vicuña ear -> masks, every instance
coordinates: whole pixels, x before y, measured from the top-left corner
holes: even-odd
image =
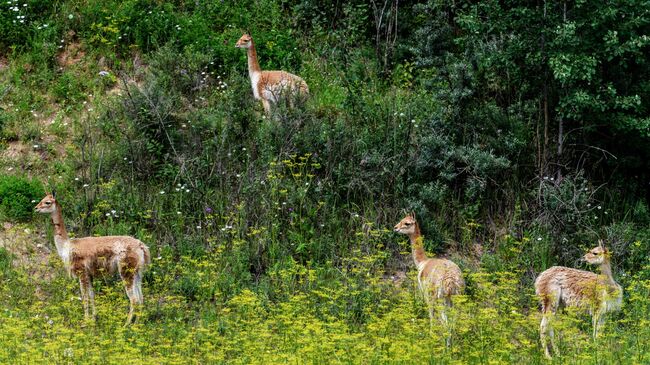
[[[414,219],[416,219],[416,216],[415,211],[412,210],[410,214],[410,216]]]
[[[52,197],[56,198],[56,193],[55,189],[52,189],[51,196],[52,194]]]
[[[598,242],[600,248],[603,249],[604,249],[604,247],[603,240],[601,239],[599,239]]]

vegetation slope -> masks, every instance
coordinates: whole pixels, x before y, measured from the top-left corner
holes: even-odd
[[[613,252],[613,274],[624,289],[623,311],[608,316],[603,334],[593,342],[588,314],[568,309],[555,323],[561,354],[554,363],[650,363],[650,165],[650,82],[648,60],[650,5],[645,1],[584,2],[406,1],[325,2],[309,0],[208,1],[98,0],[9,0],[0,4],[0,259],[0,363],[544,363],[538,340],[539,311],[532,284],[537,274],[554,264],[588,269],[579,258],[601,238]],[[121,327],[129,304],[119,281],[107,276],[94,281],[99,315],[96,324],[84,323],[77,282],[67,275],[53,245],[53,229],[48,217],[32,215],[33,205],[48,191],[56,190],[69,231],[75,236],[130,234],[149,244],[154,259],[144,278],[145,306],[135,326]],[[428,252],[455,260],[464,272],[468,288],[453,308],[452,347],[445,347],[445,330],[435,321],[431,332],[405,238],[390,231],[406,209],[418,213]],[[291,110],[281,106],[268,118],[252,96],[244,52],[233,45],[245,29],[254,36],[262,69],[282,69],[302,76],[310,86],[311,96],[305,105]]]

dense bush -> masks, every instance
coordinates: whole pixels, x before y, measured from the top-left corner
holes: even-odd
[[[556,263],[591,270],[577,260],[601,238],[612,251],[614,278],[624,286],[624,310],[609,316],[603,337],[592,341],[586,316],[570,309],[556,321],[562,362],[648,362],[648,279],[650,275],[650,215],[648,207],[648,144],[647,3],[516,3],[449,1],[318,2],[310,0],[212,1],[30,1],[18,11],[14,0],[0,6],[0,128],[4,122],[0,170],[21,171],[56,186],[70,236],[133,235],[150,246],[153,260],[144,277],[146,305],[140,323],[123,329],[124,289],[107,276],[95,281],[99,318],[95,326],[81,328],[77,283],[69,279],[50,245],[29,224],[0,232],[0,271],[5,270],[0,291],[0,362],[122,362],[285,363],[416,363],[543,363],[538,345],[539,317],[532,284],[537,274]],[[405,209],[417,211],[428,251],[451,257],[464,271],[468,289],[454,308],[453,347],[444,347],[443,330],[436,322],[430,332],[406,238],[390,231]],[[252,31],[262,69],[282,69],[301,75],[310,86],[310,99],[293,109],[280,104],[269,117],[252,97],[245,52],[233,46],[244,30]],[[1,218],[26,221],[43,190],[36,180],[4,175],[0,179]]]
[[[23,221],[27,220],[32,217],[32,213],[36,201],[40,200],[43,196],[43,188],[41,184],[38,180],[25,178],[11,175],[0,176],[0,211],[4,217],[12,220]]]

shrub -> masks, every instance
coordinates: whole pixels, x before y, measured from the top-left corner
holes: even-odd
[[[6,114],[2,108],[0,108],[0,139],[4,139],[5,137],[5,135],[4,128],[8,118]]]
[[[40,199],[42,196],[43,188],[39,181],[16,176],[0,176],[0,213],[6,218],[17,221],[23,221],[27,220],[32,216],[33,206],[33,201]]]
[[[12,256],[10,252],[3,247],[0,247],[0,273],[7,273],[7,271],[11,268],[12,264]]]

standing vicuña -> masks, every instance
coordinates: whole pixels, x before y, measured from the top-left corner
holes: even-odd
[[[465,285],[460,268],[453,262],[447,259],[431,258],[427,258],[426,254],[423,247],[423,238],[421,235],[419,226],[414,213],[412,212],[405,217],[394,227],[394,231],[408,236],[412,247],[412,252],[413,258],[418,270],[418,284],[428,306],[430,319],[432,323],[434,311],[437,302],[442,301],[443,305],[440,310],[440,316],[443,323],[446,326],[448,322],[446,311],[446,307],[452,307],[452,295],[462,294]]]
[[[53,195],[47,194],[35,208],[37,212],[50,214],[55,228],[54,241],[59,255],[63,261],[67,271],[79,279],[84,310],[85,320],[89,317],[88,302],[92,307],[92,318],[96,318],[96,313],[92,283],[93,278],[102,274],[111,274],[117,271],[123,280],[130,303],[130,308],[127,319],[125,324],[130,324],[133,318],[135,307],[143,304],[143,296],[141,287],[143,269],[150,261],[150,255],[148,247],[140,241],[130,236],[111,236],[78,238],[74,239],[69,239],[64,223],[60,206]]]
[[[261,100],[266,113],[270,114],[270,103],[276,103],[283,98],[287,98],[290,104],[293,103],[293,98],[297,96],[306,96],[309,92],[308,86],[304,80],[298,76],[284,71],[262,71],[258,63],[256,49],[252,38],[247,32],[239,39],[234,47],[247,49],[248,65],[249,74],[255,99]]]
[[[540,297],[542,308],[542,318],[540,326],[540,340],[546,357],[551,357],[546,339],[546,332],[550,334],[551,344],[555,352],[559,351],[554,342],[554,333],[549,321],[560,306],[588,308],[592,316],[593,336],[594,340],[603,322],[603,315],[608,312],[620,309],[622,301],[622,288],[614,281],[611,270],[610,259],[611,254],[599,239],[599,245],[586,253],[583,259],[590,264],[600,265],[601,274],[559,266],[552,267],[541,273],[535,281],[536,294]]]

